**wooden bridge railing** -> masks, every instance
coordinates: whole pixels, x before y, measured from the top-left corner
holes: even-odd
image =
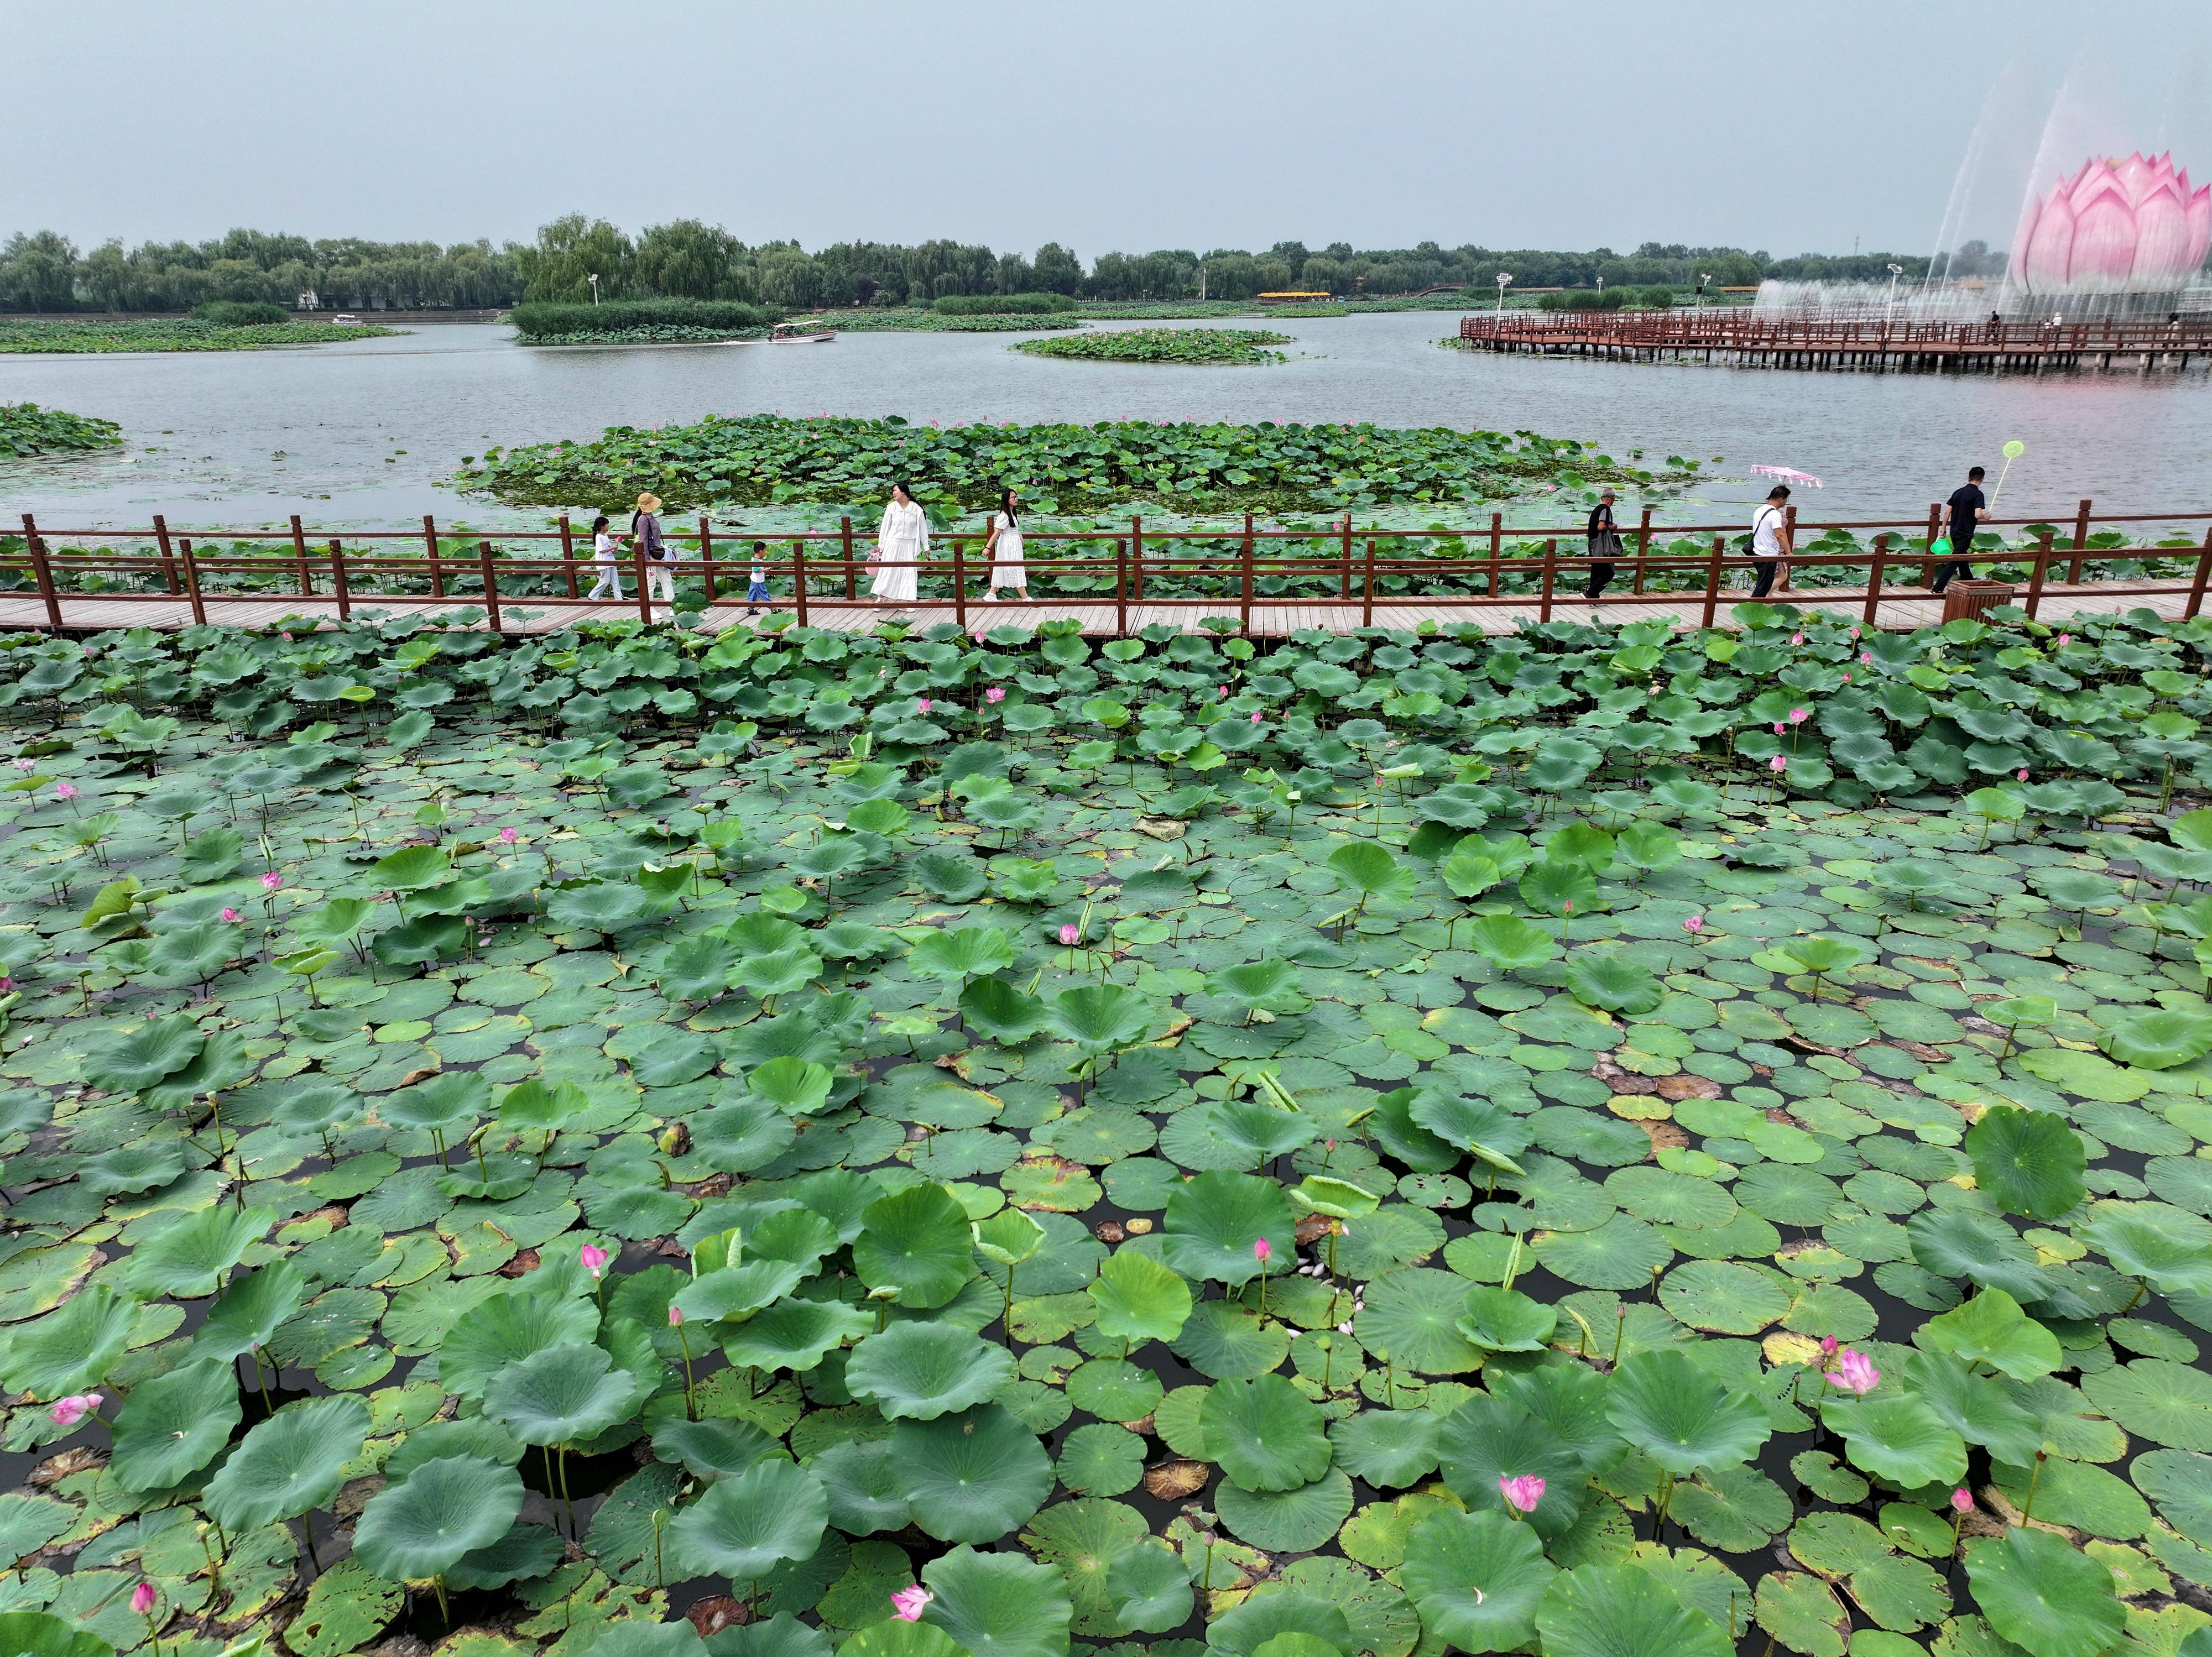
[[[824,612],[950,607],[963,628],[994,613],[981,597],[992,574],[980,529],[936,535],[932,556],[912,563],[921,591],[912,602],[876,598],[866,590],[878,570],[848,519],[835,530],[749,534],[699,519],[696,528],[668,532],[673,560],[654,564],[631,549],[615,565],[631,590],[620,598],[591,598],[587,586],[609,568],[584,554],[565,518],[552,530],[452,537],[425,518],[419,531],[309,531],[296,517],[284,531],[177,531],[159,517],[149,530],[46,530],[26,514],[21,537],[0,537],[0,575],[12,574],[39,599],[39,623],[51,628],[100,625],[81,606],[134,605],[125,623],[143,621],[149,601],[204,624],[210,604],[349,618],[361,608],[480,606],[491,629],[503,632],[519,606],[546,605],[653,619],[652,573],[691,585],[713,608],[743,607],[751,564],[765,568],[774,604],[805,622]],[[1114,610],[1116,631],[1127,631],[1130,610],[1161,604],[1204,604],[1249,626],[1255,609],[1358,611],[1370,625],[1378,605],[1416,604],[1434,610],[1531,610],[1538,619],[1625,602],[1680,609],[1710,625],[1722,603],[1739,601],[1758,561],[1739,548],[1741,524],[1656,525],[1648,509],[1623,531],[1613,589],[1595,601],[1580,592],[1592,561],[1579,525],[1506,526],[1501,512],[1468,527],[1358,528],[1350,516],[1307,528],[1260,528],[1249,513],[1240,525],[1159,529],[1135,516],[1109,530],[1025,531],[1033,604]],[[2185,596],[2185,615],[2199,615],[2212,573],[2212,513],[2101,514],[2100,524],[2160,525],[2189,536],[2158,545],[2088,547],[2092,501],[2079,501],[2068,540],[2045,520],[1991,520],[1988,529],[2028,529],[2031,543],[1972,549],[1970,562],[2010,571],[2031,617],[2051,586],[2076,586],[2105,566],[2132,566],[2094,584],[2099,599]],[[1929,551],[1942,509],[1931,505],[1926,518],[1814,524],[1796,519],[1792,575],[1815,580],[1786,593],[1794,602],[1856,603],[1870,625],[1882,600],[1920,596],[1940,560]],[[1814,537],[1874,531],[1870,546],[1838,546]],[[137,551],[57,547],[88,541],[138,545]]]
[[[2212,349],[2212,317],[2196,315],[2179,320],[2105,319],[2069,321],[1928,322],[1818,319],[1717,307],[1702,310],[1480,313],[1462,317],[1459,336],[1464,341],[1594,341],[1629,349],[1971,349],[1996,353],[2201,353]]]

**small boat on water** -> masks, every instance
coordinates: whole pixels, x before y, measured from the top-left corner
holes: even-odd
[[[769,343],[832,343],[837,338],[836,331],[807,323],[787,323],[775,325],[769,338]]]

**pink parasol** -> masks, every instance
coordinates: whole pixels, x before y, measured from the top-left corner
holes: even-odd
[[[1749,467],[1750,470],[1783,483],[1801,483],[1817,489],[1825,487],[1822,479],[1807,473],[1788,467],[1758,464]]]

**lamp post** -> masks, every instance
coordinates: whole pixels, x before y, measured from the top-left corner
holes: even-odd
[[[1701,310],[1706,286],[1713,281],[1712,273],[1699,273],[1696,292],[1696,307]]]
[[[1886,313],[1893,313],[1899,282],[1903,273],[1903,268],[1900,264],[1892,262],[1887,267],[1890,275],[1890,283]]]
[[[1499,272],[1496,278],[1498,293],[1497,310],[1502,318],[1503,303],[1506,288],[1515,280],[1511,273]]]
[[[599,285],[601,278],[598,273],[591,273],[586,276],[592,293],[592,301],[594,305],[599,302]]]

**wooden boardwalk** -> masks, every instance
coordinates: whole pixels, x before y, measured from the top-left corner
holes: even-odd
[[[1368,625],[1400,631],[1473,622],[1486,634],[1504,634],[1540,619],[1540,600],[1530,594],[1505,602],[1377,598],[1370,611],[1359,600],[1294,604],[1254,601],[1249,634],[1281,637],[1304,628],[1346,634]],[[2048,625],[2078,616],[2146,609],[2166,619],[2181,619],[2190,610],[2191,584],[2180,582],[2146,593],[2139,583],[2045,584],[2037,616]],[[94,598],[64,592],[54,599],[64,633],[137,628],[174,632],[193,623],[188,600],[156,594]],[[1701,622],[1706,594],[1636,595],[1620,590],[1592,606],[1577,592],[1553,595],[1553,619],[1619,624],[1656,620],[1690,628]],[[966,630],[976,634],[1003,624],[1033,628],[1048,621],[1076,618],[1086,637],[1114,637],[1125,631],[1113,602],[970,603],[965,606]],[[228,599],[209,593],[202,598],[208,624],[264,629],[339,623],[338,604],[328,598]],[[598,604],[506,598],[501,602],[501,631],[543,634],[583,624],[638,620],[635,601]],[[915,633],[960,622],[951,603],[893,606],[817,599],[808,608],[811,626],[861,633],[902,618]],[[438,627],[489,630],[482,602],[362,595],[349,605],[356,622],[422,611]],[[1127,634],[1158,624],[1199,634],[1206,619],[1237,615],[1234,598],[1182,602],[1131,602],[1126,609]],[[1882,629],[1909,630],[1940,622],[1944,601],[1918,587],[1884,588],[1873,623]],[[1815,588],[1771,594],[1766,601],[1863,622],[1866,600],[1863,588]],[[0,630],[52,630],[46,600],[36,594],[0,595]],[[741,602],[722,601],[696,615],[696,626],[707,632],[757,625]],[[1747,588],[1720,592],[1714,625],[1733,628],[1732,607],[1752,600]]]

